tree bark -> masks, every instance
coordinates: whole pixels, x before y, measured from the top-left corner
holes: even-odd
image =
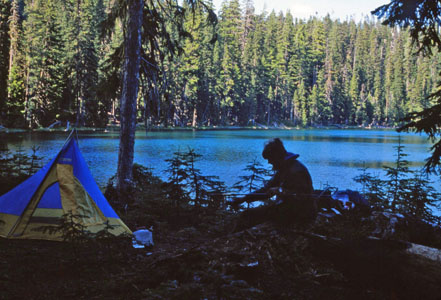
[[[197,125],[197,112],[196,103],[195,106],[193,109],[192,125],[192,127],[196,127]]]
[[[136,112],[139,83],[140,56],[141,52],[141,33],[143,4],[143,0],[127,0],[128,10],[128,17],[125,31],[124,42],[124,50],[125,48],[123,71],[123,87],[121,99],[121,121],[120,142],[118,158],[117,179],[117,190],[120,192],[126,191],[131,184],[134,155],[135,134],[136,124]]]

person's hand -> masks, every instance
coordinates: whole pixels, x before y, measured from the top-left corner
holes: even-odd
[[[274,188],[270,188],[267,192],[267,194],[271,196],[271,197],[275,195],[279,195],[280,193],[280,188],[278,187],[272,187]]]
[[[239,210],[240,205],[244,202],[244,198],[242,197],[238,197],[240,198],[234,198],[232,202],[231,201],[230,205],[233,209],[234,210]]]

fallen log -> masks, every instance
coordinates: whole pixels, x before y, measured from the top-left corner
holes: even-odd
[[[417,255],[436,262],[441,263],[441,250],[435,248],[429,247],[422,245],[410,243],[410,247],[405,250],[410,254],[412,254]]]
[[[312,246],[311,252],[318,258],[328,260],[349,279],[352,285],[366,289],[373,288],[383,290],[386,294],[390,294],[392,298],[396,297],[400,299],[441,299],[441,250],[407,242],[369,237],[362,239],[343,239],[325,236],[309,232],[297,231],[295,232],[311,240]]]

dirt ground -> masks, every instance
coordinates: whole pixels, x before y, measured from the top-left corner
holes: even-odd
[[[406,243],[389,239],[369,240],[352,232],[336,236],[330,228],[338,228],[336,224],[318,224],[307,228],[295,226],[280,226],[268,222],[235,233],[230,227],[217,224],[210,226],[192,226],[173,228],[164,223],[158,224],[153,230],[155,246],[135,250],[129,238],[69,243],[63,242],[0,239],[0,299],[217,299],[441,299],[441,264],[405,254]]]

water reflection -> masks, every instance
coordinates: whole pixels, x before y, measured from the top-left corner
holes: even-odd
[[[312,161],[312,163],[316,164],[320,164],[323,166],[339,166],[351,168],[362,169],[382,169],[385,167],[395,167],[396,163],[395,161],[353,161]],[[409,162],[409,168],[415,170],[421,170],[424,166],[424,162]]]

